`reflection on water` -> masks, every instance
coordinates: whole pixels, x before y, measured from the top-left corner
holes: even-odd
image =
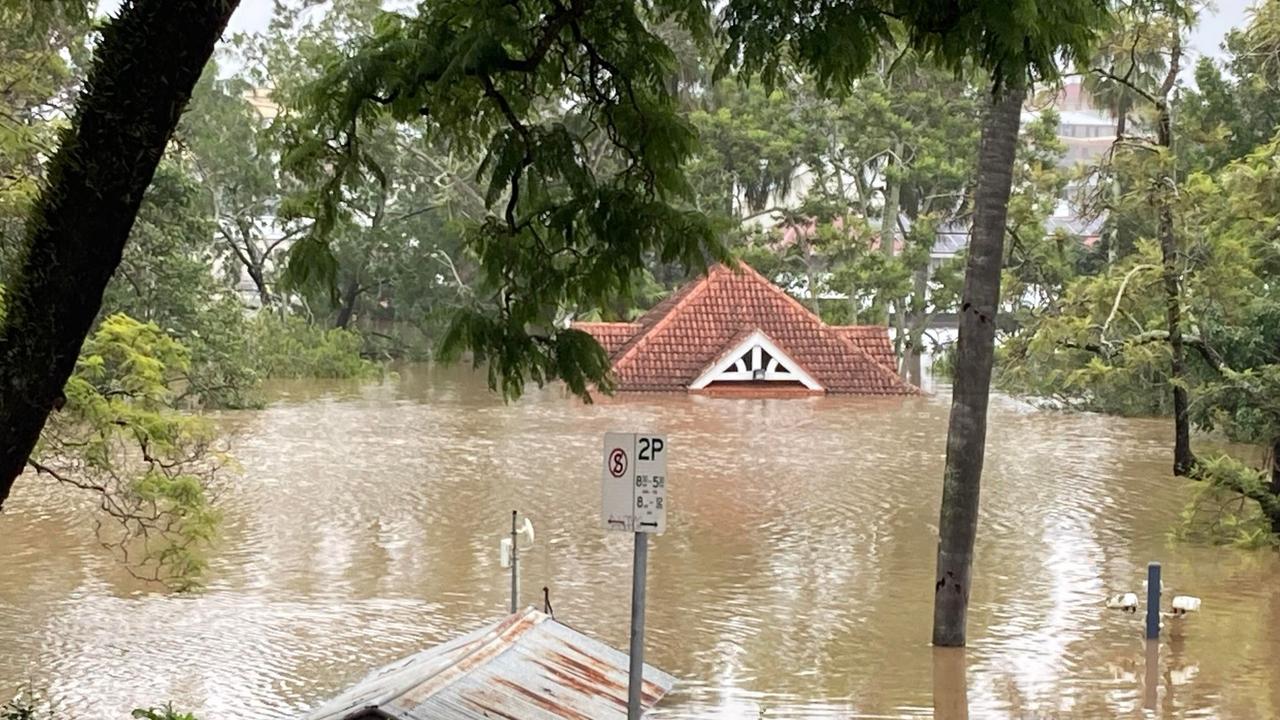
[[[965,652],[965,648],[933,648],[933,710],[935,720],[969,720]]]
[[[605,430],[659,430],[669,435],[672,511],[668,533],[651,543],[647,659],[679,676],[681,683],[656,716],[665,718],[1038,717],[1266,718],[1280,715],[1280,565],[1274,553],[1188,547],[1166,539],[1184,501],[1183,485],[1167,475],[1169,428],[1162,422],[1040,412],[1008,399],[993,400],[968,651],[933,650],[929,645],[937,514],[948,404],[945,396],[886,400],[831,398],[772,401],[653,396],[579,404],[550,389],[505,406],[468,373],[409,369],[396,384],[285,384],[269,409],[226,416],[244,472],[221,493],[225,530],[204,593],[177,597],[133,580],[93,543],[89,509],[65,491],[28,477],[0,520],[0,690],[32,679],[76,718],[121,718],[134,705],[173,699],[209,720],[294,716],[362,676],[369,668],[504,614],[508,590],[496,549],[514,508],[534,519],[539,542],[521,556],[524,598],[533,603],[547,584],[559,618],[618,647],[626,647],[630,538],[598,529],[598,451]],[[1168,633],[1153,655],[1143,646],[1141,617],[1103,609],[1105,594],[1139,588],[1147,561],[1163,561],[1167,590],[1202,596],[1205,610]]]

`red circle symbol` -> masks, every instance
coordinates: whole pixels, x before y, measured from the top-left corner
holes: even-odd
[[[615,448],[610,453],[608,460],[608,467],[609,471],[613,477],[622,477],[626,471],[628,462],[626,452],[621,448]]]

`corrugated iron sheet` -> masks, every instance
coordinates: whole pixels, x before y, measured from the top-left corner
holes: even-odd
[[[389,664],[307,716],[307,720],[352,720],[369,716],[408,720],[597,720],[626,719],[628,656],[570,628],[531,607],[450,642]],[[649,709],[671,690],[675,678],[646,664],[644,672],[643,703]]]

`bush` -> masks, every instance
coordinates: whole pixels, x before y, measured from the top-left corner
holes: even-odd
[[[174,710],[171,703],[168,703],[164,706],[133,710],[131,717],[142,720],[198,720],[195,716],[189,713],[180,713]]]
[[[249,342],[250,359],[260,376],[266,378],[354,378],[367,377],[376,373],[378,366],[362,357],[363,340],[357,332],[341,329],[321,329],[297,317],[282,318],[263,311],[251,323]]]
[[[1175,537],[1186,541],[1251,548],[1277,545],[1277,539],[1262,502],[1275,502],[1267,489],[1265,473],[1227,455],[1200,458],[1196,472],[1199,483],[1182,515],[1182,524],[1174,532]]]
[[[51,710],[42,716],[38,711],[40,701],[36,693],[30,687],[19,690],[7,703],[0,707],[0,720],[38,720],[42,718],[52,718]]]

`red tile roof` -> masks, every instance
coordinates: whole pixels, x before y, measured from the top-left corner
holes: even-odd
[[[886,327],[829,327],[799,302],[744,264],[738,270],[716,264],[705,276],[685,286],[633,323],[635,333],[618,345],[622,323],[580,323],[574,326],[594,334],[610,353],[619,391],[683,391],[748,333],[760,329],[830,393],[877,395],[914,393],[915,388],[901,380],[893,368]]]
[[[574,322],[574,328],[588,332],[599,342],[607,354],[611,355],[640,330],[642,326],[638,323],[616,322]]]
[[[828,326],[830,330],[834,331],[865,352],[884,367],[895,371],[898,365],[897,358],[885,326],[879,325],[859,325],[857,326]]]

